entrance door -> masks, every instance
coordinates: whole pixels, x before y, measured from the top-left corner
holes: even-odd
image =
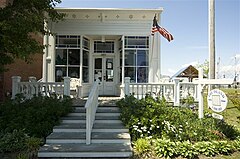
[[[94,60],[94,71],[95,79],[97,79],[97,78],[101,81],[99,95],[104,95],[111,96],[115,95],[114,75],[114,62],[113,57],[96,57]]]

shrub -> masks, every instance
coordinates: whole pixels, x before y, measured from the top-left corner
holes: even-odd
[[[27,151],[30,155],[30,159],[35,155],[35,151],[38,149],[42,142],[42,138],[45,138],[52,130],[53,126],[59,123],[61,117],[72,111],[71,100],[70,98],[66,97],[59,99],[55,97],[35,97],[29,100],[24,99],[20,96],[15,100],[10,100],[5,102],[0,105],[0,152],[6,152]]]
[[[178,156],[177,152],[178,153],[176,150],[177,146],[175,142],[172,142],[168,139],[157,139],[155,147],[155,150],[158,157],[162,157],[169,158],[177,157]]]
[[[1,132],[0,137],[0,152],[12,152],[21,151],[25,149],[26,149],[26,139],[30,137],[23,132],[25,131],[19,130],[14,130],[13,132],[9,133],[10,132],[6,133]]]
[[[164,138],[169,139],[172,141],[188,141],[193,142],[215,140],[221,140],[226,138],[232,140],[239,136],[239,133],[233,126],[229,125],[223,121],[211,118],[198,119],[198,115],[194,113],[191,109],[180,107],[177,108],[168,106],[164,100],[165,99],[154,99],[148,95],[145,99],[138,100],[132,96],[128,96],[121,100],[116,104],[120,107],[121,113],[120,117],[124,123],[129,129],[133,141],[135,141],[139,138]]]
[[[11,132],[14,130],[24,130],[25,133],[31,136],[40,137],[38,138],[45,137],[52,131],[52,127],[58,123],[61,116],[65,115],[72,110],[71,103],[71,99],[66,97],[61,99],[50,97],[35,97],[30,100],[19,100],[19,99],[12,101],[8,101],[4,103],[0,106],[0,128],[6,132]]]
[[[151,145],[150,140],[146,139],[140,138],[138,140],[133,143],[135,152],[140,155],[146,153],[151,150]]]

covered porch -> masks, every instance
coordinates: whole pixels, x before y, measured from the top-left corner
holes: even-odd
[[[45,29],[56,34],[44,35],[44,42],[47,47],[44,51],[43,60],[43,82],[62,82],[64,77],[70,77],[70,85],[71,91],[76,91],[77,96],[82,98],[88,96],[91,87],[96,79],[100,79],[100,85],[99,96],[123,96],[124,80],[125,77],[131,77],[131,83],[155,83],[159,81],[161,77],[160,66],[161,61],[160,56],[160,40],[159,35],[152,37],[150,34],[153,15],[157,14],[159,20],[162,9],[147,10],[115,9],[69,9],[58,9],[58,11],[66,14],[65,20],[58,23],[50,22],[46,22]]]

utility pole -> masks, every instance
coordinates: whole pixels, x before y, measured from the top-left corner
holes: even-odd
[[[209,9],[209,79],[215,79],[215,0],[210,0],[208,1],[209,3],[209,7],[208,5]]]

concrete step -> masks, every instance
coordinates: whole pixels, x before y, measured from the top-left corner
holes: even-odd
[[[107,143],[103,144],[99,144],[97,143],[88,145],[79,143],[77,144],[73,144],[65,143],[63,144],[46,144],[42,147],[40,149],[38,153],[38,157],[40,158],[45,157],[52,158],[50,157],[59,158],[64,158],[88,157],[97,157],[95,158],[103,157],[107,157],[111,158],[118,157],[130,157],[132,154],[131,144],[118,144],[120,143],[115,144],[111,144]]]
[[[119,113],[120,111],[121,110],[117,107],[98,107],[97,109],[97,113]],[[85,113],[86,111],[87,110],[83,107],[75,107],[74,112],[75,113]]]
[[[95,119],[95,121],[100,120],[119,120],[119,116],[96,116]],[[86,116],[67,116],[65,117],[60,118],[63,120],[86,120]]]
[[[73,117],[62,118],[62,123],[74,123],[85,124],[86,122],[86,120],[81,117],[75,116],[71,116]],[[101,119],[97,119],[93,122],[96,123],[122,123],[121,121],[114,117],[113,116],[112,120],[110,115],[109,118],[107,120]]]
[[[92,133],[93,132],[128,132],[128,131],[122,123],[95,123],[93,127]],[[62,123],[62,124],[53,128],[53,132],[85,132],[86,124],[72,123]]]
[[[120,116],[120,113],[98,113],[97,111],[96,116]],[[86,116],[86,113],[82,113],[74,112],[73,113],[69,113],[68,116]]]
[[[129,133],[119,132],[93,132],[91,135],[91,143],[130,143],[130,137]],[[68,132],[70,133],[62,132],[53,132],[55,133],[51,133],[47,138],[46,142],[47,144],[52,143],[86,143],[86,133],[84,132]]]

